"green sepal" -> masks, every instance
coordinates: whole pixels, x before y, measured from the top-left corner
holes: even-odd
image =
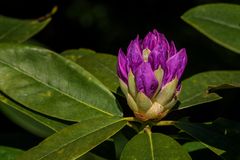
[[[130,68],[130,70],[128,76],[128,81],[129,91],[133,98],[137,97],[136,96],[136,90],[135,77],[132,72]]]
[[[158,81],[158,87],[156,91],[155,92],[153,97],[155,97],[159,91],[161,87],[163,76],[164,72],[161,68],[160,65],[158,69],[154,71],[154,74],[156,78]]]
[[[128,93],[126,99],[127,97],[127,102],[129,106],[133,112],[138,112],[138,107],[135,101],[132,96]]]
[[[138,109],[141,111],[145,112],[150,109],[151,105],[152,107],[152,103],[151,99],[148,98],[143,92],[139,92],[137,95],[136,100],[137,106],[138,104]]]
[[[174,98],[178,83],[178,79],[176,78],[174,79],[170,82],[166,84],[156,96],[156,98],[155,98],[157,102],[163,106],[165,106],[167,104]]]
[[[123,82],[119,77],[119,81],[120,87],[125,96],[127,97],[128,91],[128,86],[124,83],[126,82]]]
[[[164,106],[165,110],[169,109],[167,110],[169,110],[173,107],[174,107],[178,100],[177,101],[177,97],[174,97],[170,102],[165,105]]]
[[[154,102],[150,109],[145,113],[145,116],[149,119],[155,119],[161,117],[162,114],[164,110],[164,107],[160,104],[156,102]]]
[[[150,55],[151,51],[147,48],[145,48],[142,53],[144,61],[144,62],[148,62],[149,53]]]

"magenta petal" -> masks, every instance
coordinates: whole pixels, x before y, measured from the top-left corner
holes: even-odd
[[[163,47],[161,48],[165,48],[168,52],[169,48],[169,44],[164,34],[162,34],[158,32],[156,31],[158,30],[154,30],[153,32],[158,35],[158,45],[160,45]]]
[[[155,47],[150,54],[148,60],[151,65],[153,70],[159,69],[158,68],[160,65],[161,67],[161,68],[165,69],[166,67],[166,61],[168,57],[167,48],[164,47],[160,45],[159,45],[155,46]]]
[[[130,67],[132,70],[134,74],[135,74],[138,67],[138,66],[142,64],[143,62],[142,52],[141,51],[138,36],[135,40],[131,41],[130,45],[128,46],[127,53],[127,58],[129,62]]]
[[[118,62],[117,69],[117,73],[120,79],[123,80],[127,85],[128,83],[128,77],[127,64],[127,60],[125,55],[123,51],[121,50],[123,49],[119,49],[118,56]]]
[[[184,48],[180,50],[177,54],[179,54],[179,58],[181,62],[180,68],[178,68],[177,75],[178,79],[180,79],[184,71],[187,64],[187,58],[186,49]]]
[[[173,41],[171,41],[169,53],[169,57],[171,57],[177,53],[177,51],[175,45]]]
[[[176,76],[179,80],[180,79],[185,68],[187,63],[187,58],[186,51],[185,49],[181,49],[180,51],[173,56],[169,58],[166,64],[167,64],[167,74],[166,81],[168,82],[175,78]]]
[[[157,43],[158,41],[158,35],[151,32],[149,32],[145,37],[142,43],[142,48],[144,49],[149,48],[147,49],[152,50]]]
[[[141,64],[137,70],[135,77],[136,79],[136,85],[138,92],[142,91],[147,96],[150,98],[154,95],[155,92],[158,87],[158,82],[153,72],[150,64],[146,62],[145,62]]]

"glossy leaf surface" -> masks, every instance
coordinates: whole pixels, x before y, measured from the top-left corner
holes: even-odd
[[[42,48],[24,45],[0,44],[0,74],[1,78],[0,83],[0,90],[7,95],[19,103],[35,111],[54,117],[66,120],[75,121],[80,121],[94,117],[103,116],[121,116],[122,114],[118,107],[115,97],[112,94],[104,85],[88,72],[78,65],[62,57],[51,51]]]
[[[109,138],[117,132],[126,125],[126,121],[122,119],[114,117],[110,118],[102,117],[97,117],[99,118],[94,118],[84,121],[65,128],[61,131],[49,137],[42,142],[37,146],[29,150],[20,156],[18,160],[58,160],[74,160],[80,157],[96,146]]]
[[[240,53],[240,38],[239,40],[240,34],[240,5],[230,4],[206,4],[208,5],[204,5],[193,8],[186,12],[182,17],[182,19],[188,23],[212,40],[221,45],[237,53]]]
[[[0,16],[0,42],[4,42],[19,43],[23,42],[30,38],[41,30],[49,23],[51,19],[50,18],[39,21],[40,20],[23,20]]]
[[[20,150],[20,149],[3,146],[0,146],[0,160],[16,160],[16,157],[23,153],[25,151]]]
[[[191,160],[191,158],[186,151],[182,148],[180,144],[170,137],[166,135],[159,133],[152,133],[151,135],[145,134],[147,133],[143,133],[137,135],[131,139],[125,147],[123,151],[121,156],[121,160]]]
[[[67,126],[68,125],[64,123],[57,120],[40,114],[31,110],[30,110],[23,106],[5,97],[4,95],[0,94],[0,100],[2,104],[0,106],[0,110],[6,115],[13,121],[24,128],[37,135],[44,137],[46,137],[58,131]]]
[[[182,90],[179,98],[181,103],[178,109],[181,109],[190,107],[196,105],[213,101],[220,99],[222,98],[214,92],[210,92],[210,89],[223,89],[236,87],[240,87],[240,71],[208,71],[210,72],[205,72],[197,74],[187,79],[182,82]]]
[[[63,52],[64,57],[65,57],[73,61],[81,66],[92,74],[97,78],[114,93],[118,93],[119,82],[116,70],[117,58],[118,57],[109,54],[97,53],[94,54],[94,52],[90,50],[82,49],[78,49],[80,50],[71,50]]]

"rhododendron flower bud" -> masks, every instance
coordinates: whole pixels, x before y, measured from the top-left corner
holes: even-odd
[[[118,54],[118,58],[117,73],[119,77],[120,86],[127,99],[128,104],[131,109],[134,113],[136,117],[143,121],[151,119],[157,119],[159,120],[165,116],[169,111],[176,103],[181,88],[180,79],[186,66],[187,60],[186,50],[184,48],[177,51],[174,42],[169,43],[163,34],[159,33],[157,30],[152,30],[154,31],[148,33],[142,41],[139,37],[131,41],[127,49],[127,53],[125,55],[121,48]]]

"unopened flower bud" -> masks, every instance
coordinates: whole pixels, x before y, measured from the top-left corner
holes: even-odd
[[[176,103],[178,99],[178,95],[181,88],[180,79],[186,66],[187,60],[186,50],[184,48],[177,52],[174,42],[169,43],[163,34],[159,33],[157,30],[153,30],[153,32],[149,32],[143,40],[140,40],[138,36],[135,40],[132,40],[128,47],[126,56],[121,48],[119,51],[118,56],[117,74],[118,73],[120,84],[120,86],[127,99],[128,104],[131,109],[134,113],[136,117],[144,121],[151,119],[159,119],[163,118]]]

